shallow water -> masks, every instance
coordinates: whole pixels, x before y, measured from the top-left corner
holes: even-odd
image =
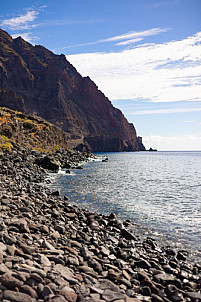
[[[59,187],[63,195],[67,195],[71,201],[94,211],[106,214],[114,212],[122,219],[129,219],[136,224],[139,232],[156,237],[164,245],[174,244],[180,248],[189,249],[195,255],[196,259],[201,258],[201,152],[131,152],[127,153],[107,153],[109,160],[108,162],[101,162],[89,163],[85,165],[83,170],[74,170],[73,175],[59,174],[50,175],[52,181],[51,187],[55,188]]]

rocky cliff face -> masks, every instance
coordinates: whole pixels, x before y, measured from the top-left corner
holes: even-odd
[[[50,51],[39,45],[33,46],[19,37],[14,39],[4,31],[0,30],[0,106],[4,106],[21,111],[30,115],[37,115],[54,124],[64,130],[67,134],[71,146],[80,149],[88,149],[94,151],[130,151],[145,150],[141,140],[137,137],[135,127],[127,121],[120,110],[116,109],[111,103],[97,87],[93,81],[88,77],[82,77],[76,70],[66,59],[64,55],[55,55]]]
[[[40,118],[29,116],[17,111],[14,111],[8,108],[0,107],[0,149],[9,149],[14,145],[18,145],[28,147],[28,148],[48,153],[55,152],[60,149],[67,149],[69,146],[69,139],[68,134],[63,131],[59,128],[52,124]]]

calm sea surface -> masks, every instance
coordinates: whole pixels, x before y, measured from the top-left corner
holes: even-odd
[[[99,161],[87,163],[82,170],[74,170],[72,175],[62,173],[50,175],[52,188],[60,188],[63,195],[67,195],[72,202],[96,212],[107,214],[115,212],[120,219],[129,219],[135,224],[139,234],[143,234],[155,237],[165,246],[172,244],[180,248],[189,249],[196,258],[201,260],[201,152],[131,152],[127,153],[107,153],[110,161],[106,162]],[[105,154],[97,154],[100,156]]]

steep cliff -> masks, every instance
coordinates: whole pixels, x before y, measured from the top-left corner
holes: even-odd
[[[27,114],[35,115],[39,116],[61,128],[68,134],[69,144],[73,147],[80,149],[88,149],[94,151],[130,151],[145,150],[140,138],[138,138],[134,126],[128,122],[120,110],[114,107],[89,77],[82,77],[70,63],[66,59],[64,55],[56,55],[42,46],[37,45],[33,46],[19,37],[15,39],[5,32],[0,29],[0,106],[4,106],[21,111]]]

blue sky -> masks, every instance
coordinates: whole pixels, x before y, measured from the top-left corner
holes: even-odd
[[[83,76],[89,76],[112,102],[114,106],[122,110],[127,119],[135,125],[138,135],[142,136],[146,147],[151,146],[160,150],[201,150],[201,0],[195,0],[104,0],[100,1],[92,0],[79,1],[63,0],[33,1],[25,0],[17,1],[10,0],[0,4],[0,26],[14,37],[20,36],[33,44],[40,44],[58,54],[63,53]]]

